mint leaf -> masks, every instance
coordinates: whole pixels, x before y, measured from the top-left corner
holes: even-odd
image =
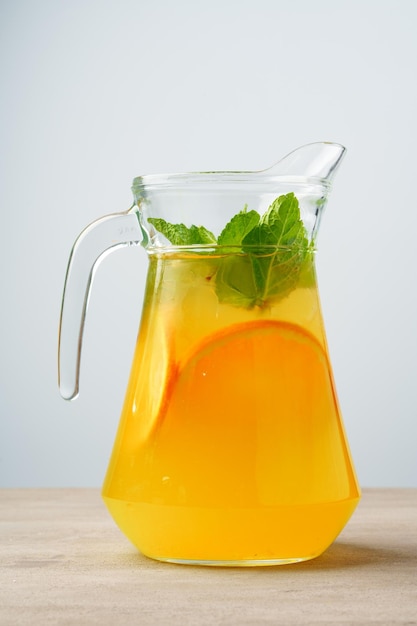
[[[167,222],[161,218],[148,218],[148,222],[150,223],[163,235],[175,246],[215,244],[216,240],[215,236],[203,226],[198,227],[194,225],[188,227],[183,224],[172,224]]]
[[[235,306],[247,308],[252,308],[257,301],[257,286],[255,281],[252,262],[249,255],[241,254],[228,254],[221,259],[215,277],[215,288],[217,297],[221,303],[227,303]]]
[[[246,206],[245,209],[234,216],[223,229],[218,238],[218,245],[225,246],[241,246],[243,240],[250,231],[259,223],[260,217],[257,211],[252,210],[248,212]]]
[[[302,244],[307,240],[303,223],[300,217],[300,213],[298,201],[292,192],[285,195],[281,196],[274,201],[263,216],[258,227],[252,230],[243,241],[244,245],[258,245],[289,246]]]
[[[248,254],[252,263],[254,280],[256,287],[256,304],[262,306],[274,299],[281,298],[289,294],[297,285],[302,267],[307,257],[310,246],[303,223],[301,219],[298,201],[292,192],[276,199],[261,219],[260,224],[250,231],[242,243],[242,250]]]

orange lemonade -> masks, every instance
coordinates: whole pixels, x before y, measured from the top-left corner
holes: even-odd
[[[261,565],[298,561],[316,557],[336,538],[357,504],[360,495],[343,429],[328,356],[313,264],[308,279],[301,277],[298,285],[286,296],[265,306],[241,307],[220,301],[213,287],[213,278],[222,257],[175,251],[151,254],[142,320],[128,389],[113,453],[103,489],[104,501],[119,527],[144,554],[157,559],[178,562]]]

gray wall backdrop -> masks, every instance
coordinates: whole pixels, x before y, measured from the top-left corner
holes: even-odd
[[[223,169],[256,169],[268,166],[296,146],[321,139],[342,142],[349,152],[337,178],[319,238],[318,273],[329,344],[346,428],[360,481],[365,486],[417,486],[417,333],[416,190],[417,168],[417,3],[412,0],[203,0],[11,0],[0,3],[2,97],[0,101],[1,148],[1,281],[0,486],[96,486],[102,483],[117,425],[138,326],[147,261],[143,249],[126,249],[107,257],[97,272],[86,326],[80,399],[68,404],[59,398],[56,381],[57,339],[61,294],[69,250],[80,229],[101,215],[126,209],[131,203],[130,184],[134,175],[157,172]]]

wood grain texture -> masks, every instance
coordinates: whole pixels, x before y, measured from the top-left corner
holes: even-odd
[[[365,489],[361,503],[350,522],[334,544],[319,559],[295,565],[260,568],[211,568],[169,565],[149,560],[138,553],[122,535],[106,512],[97,489],[2,489],[0,496],[0,625],[11,626],[66,624],[89,625],[215,625],[309,624],[344,625],[354,624],[407,625],[417,624],[417,489]]]

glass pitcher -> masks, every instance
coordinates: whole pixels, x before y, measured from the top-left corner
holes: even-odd
[[[333,178],[346,150],[336,143],[313,143],[296,150],[267,170],[252,172],[217,172],[142,176],[133,181],[134,205],[126,212],[103,217],[85,229],[75,243],[68,266],[61,312],[59,370],[61,395],[68,400],[77,396],[83,327],[94,269],[104,254],[123,245],[143,245],[149,262],[141,322],[121,419],[102,493],[105,503],[118,526],[144,555],[167,562],[214,565],[271,565],[303,561],[320,555],[339,534],[357,505],[360,494],[343,427],[333,379],[317,289],[314,260],[317,231]]]

